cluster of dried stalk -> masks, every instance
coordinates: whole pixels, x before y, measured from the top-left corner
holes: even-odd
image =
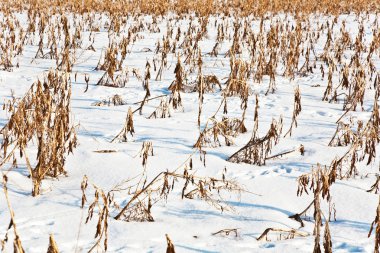
[[[4,158],[1,163],[2,167],[7,162],[13,159],[12,167],[9,170],[16,168],[18,158],[24,159],[31,178],[33,183],[32,193],[33,197],[41,193],[41,181],[47,177],[56,178],[67,173],[64,168],[66,156],[73,151],[77,144],[75,129],[71,121],[70,112],[71,82],[67,74],[56,71],[50,71],[45,77],[43,81],[37,81],[21,100],[14,98],[4,105],[4,109],[11,115],[7,124],[1,129],[2,139],[1,148]],[[31,160],[27,150],[33,143],[37,143],[37,155],[35,159]]]
[[[134,0],[130,1],[120,0],[115,1],[107,0],[88,0],[84,1],[68,0],[64,2],[57,0],[50,1],[40,0],[5,0],[2,9],[6,11],[24,10],[25,6],[31,6],[42,11],[50,8],[57,12],[61,9],[77,13],[85,13],[91,11],[101,12],[120,13],[120,15],[127,15],[131,13],[137,13],[163,15],[169,12],[182,13],[196,12],[198,15],[215,14],[223,13],[227,15],[234,11],[244,16],[249,15],[261,16],[267,13],[290,12],[300,12],[308,14],[317,12],[326,13],[341,13],[367,11],[371,11],[375,12],[379,8],[375,0],[354,0],[349,2],[336,0],[329,1],[323,0],[317,3],[303,0],[294,0],[286,1],[276,0],[272,1],[266,0],[248,0],[243,2],[238,0],[224,1],[211,0],[203,1],[197,0],[181,1],[159,0]]]
[[[301,196],[304,193],[309,194],[308,189],[312,192],[314,197],[313,201],[302,213],[291,216],[290,217],[300,222],[303,227],[301,216],[306,213],[309,208],[313,207],[314,211],[313,213],[314,223],[314,227],[313,234],[315,238],[314,247],[313,253],[321,253],[321,247],[320,243],[321,237],[321,229],[323,222],[323,218],[325,222],[324,227],[325,227],[323,239],[323,244],[324,252],[332,253],[332,241],[329,227],[329,223],[331,218],[333,209],[329,209],[329,213],[327,217],[324,215],[321,209],[321,199],[325,199],[329,203],[331,203],[330,186],[335,182],[336,178],[336,171],[333,169],[326,167],[328,166],[323,167],[318,164],[314,169],[313,167],[311,173],[302,175],[298,179],[298,186],[297,195]]]
[[[180,184],[182,199],[199,199],[204,201],[220,211],[230,210],[232,208],[223,201],[223,192],[229,192],[239,194],[244,190],[236,181],[226,179],[226,170],[225,168],[221,179],[210,177],[201,177],[194,174],[192,157],[183,169],[183,173],[176,172],[181,168],[170,171],[163,171],[156,175],[153,179],[149,179],[145,171],[139,176],[130,180],[126,180],[116,185],[110,191],[105,191],[94,184],[89,182],[88,177],[84,177],[81,185],[82,193],[82,209],[88,201],[86,192],[91,184],[95,192],[95,196],[89,205],[86,223],[92,219],[94,214],[97,214],[98,219],[95,237],[96,242],[89,252],[101,247],[105,250],[107,249],[108,225],[108,219],[113,216],[117,220],[145,222],[143,221],[153,222],[154,218],[152,212],[153,207],[161,202],[167,201],[170,194],[177,189],[174,186]],[[142,165],[146,167],[147,157],[149,154],[153,154],[152,143],[144,143],[141,152],[143,159]],[[122,198],[127,200],[127,203],[122,206],[115,200],[115,195],[118,195],[118,199]]]
[[[125,105],[126,103],[120,95],[116,94],[115,95],[94,103],[91,105],[96,106],[112,106],[110,105],[116,106]]]

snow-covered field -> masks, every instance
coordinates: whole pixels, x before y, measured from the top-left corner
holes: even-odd
[[[193,147],[208,119],[218,111],[215,118],[221,120],[223,116],[242,118],[241,99],[237,96],[227,97],[228,114],[218,109],[223,100],[223,92],[216,88],[214,92],[205,93],[198,129],[199,92],[181,92],[183,109],[171,110],[171,118],[148,118],[160,103],[161,98],[148,101],[140,115],[138,111],[133,115],[135,133],[125,142],[110,142],[123,127],[129,108],[136,110],[146,95],[142,85],[147,60],[151,64],[150,98],[162,95],[170,95],[169,86],[176,78],[174,71],[179,56],[189,84],[197,79],[198,68],[191,73],[180,45],[191,34],[195,39],[196,31],[188,33],[190,17],[176,20],[174,13],[156,19],[157,27],[151,29],[153,20],[151,16],[128,17],[119,34],[110,34],[107,29],[109,20],[105,15],[97,14],[93,26],[99,27],[99,31],[90,32],[84,19],[68,14],[73,35],[76,27],[80,27],[82,43],[75,53],[75,60],[72,70],[71,120],[76,126],[78,146],[66,159],[65,168],[68,176],[43,180],[41,195],[31,197],[32,184],[24,159],[18,158],[18,167],[8,171],[12,163],[2,165],[1,171],[7,174],[9,195],[21,241],[26,252],[39,253],[47,250],[49,234],[53,234],[60,252],[87,252],[96,241],[97,208],[92,220],[85,224],[88,207],[94,197],[94,190],[90,185],[87,190],[87,203],[81,209],[81,184],[83,175],[106,192],[124,180],[135,178],[146,170],[148,182],[161,172],[178,170],[180,175],[192,156],[192,172],[198,176],[221,178],[224,172],[226,179],[236,181],[245,190],[240,193],[222,191],[223,203],[231,209],[222,212],[201,199],[182,198],[183,181],[176,182],[168,197],[154,204],[151,210],[154,222],[144,222],[115,220],[116,209],[111,208],[108,229],[108,252],[166,252],[165,234],[169,235],[178,252],[312,252],[314,243],[313,229],[314,223],[312,208],[307,212],[303,227],[296,221],[287,217],[305,209],[313,199],[313,193],[297,195],[297,178],[319,164],[329,166],[333,159],[346,153],[351,146],[332,147],[328,145],[336,130],[336,122],[343,114],[343,95],[335,102],[322,101],[328,82],[328,65],[313,54],[309,57],[312,72],[296,73],[293,79],[283,75],[286,64],[279,60],[276,70],[276,92],[266,94],[270,80],[269,75],[264,75],[261,84],[254,80],[255,66],[248,80],[252,92],[248,99],[245,124],[248,131],[233,138],[234,144],[226,146],[221,136],[221,146],[205,146],[205,162],[200,160],[200,153]],[[329,224],[332,238],[333,252],[372,252],[374,247],[374,234],[368,238],[371,223],[375,219],[378,196],[373,192],[367,192],[376,181],[380,160],[378,156],[367,166],[366,160],[357,164],[358,175],[345,179],[338,179],[331,187],[332,201],[335,205],[336,215]],[[15,57],[12,71],[0,71],[0,100],[2,104],[13,96],[20,99],[38,79],[42,80],[49,69],[56,68],[56,59],[34,59],[38,48],[39,34],[31,34],[25,43],[23,54]],[[204,75],[215,75],[224,87],[230,72],[230,57],[226,54],[233,43],[235,19],[212,16],[208,22],[206,35],[199,41],[203,63],[202,70]],[[278,144],[274,146],[270,156],[293,150],[303,145],[305,150],[304,156],[296,151],[267,161],[264,166],[227,162],[228,158],[248,142],[254,128],[256,93],[258,98],[258,135],[262,138],[267,132],[272,120],[283,116],[283,130]],[[136,40],[129,43],[123,69],[128,72],[129,79],[124,88],[118,88],[96,85],[105,71],[94,69],[103,59],[111,37],[117,43],[127,36],[129,27],[146,26],[134,35]],[[347,14],[339,16],[331,32],[333,42],[328,52],[335,61],[334,50],[340,45],[341,29],[346,30],[354,45],[362,23],[364,48],[359,57],[364,67],[372,40],[377,33],[379,15]],[[314,14],[308,17],[308,21],[303,21],[301,46],[306,51],[299,56],[298,70],[304,63],[308,40],[305,34],[320,33],[314,45],[314,53],[319,56],[323,54],[327,38],[326,24],[332,25],[334,17]],[[378,48],[371,56],[374,67],[372,81],[368,74],[363,106],[345,114],[344,119],[363,120],[364,125],[371,115],[374,105],[374,79],[380,68]],[[173,27],[172,44],[179,28],[181,32],[175,53],[170,52],[160,80],[156,80],[162,53],[155,53],[156,47],[168,33],[168,27]],[[256,240],[266,228],[296,229],[309,235],[285,240],[283,235],[271,232],[267,240]],[[284,137],[292,122],[294,91],[299,85],[302,108],[291,134]],[[264,33],[268,32],[277,23],[296,25],[293,17],[282,14],[264,20]],[[7,232],[10,216],[3,194],[0,199],[0,236]],[[226,33],[217,57],[209,55],[215,45],[219,24],[224,24]],[[145,170],[139,153],[145,141],[153,142],[154,155],[148,157]],[[251,62],[250,47],[243,41],[243,24],[239,31],[242,52],[235,57]],[[125,105],[95,106],[96,103],[116,94],[120,95]],[[337,69],[342,70],[344,63],[349,64],[356,48],[347,46],[342,54],[342,63],[335,62]],[[248,18],[248,26],[257,37],[260,32],[260,19]],[[122,207],[132,196],[125,192],[115,192],[115,201]],[[28,24],[26,13],[18,13],[14,16],[25,30]],[[340,70],[332,74],[332,84],[335,89],[343,78]],[[5,126],[10,116],[5,110],[0,112],[0,127]],[[35,142],[29,144],[28,149],[33,164],[37,150]],[[13,233],[9,231],[9,237],[4,252],[12,252]],[[221,230],[237,228],[237,234],[213,234]],[[321,198],[322,212],[328,217],[329,205]],[[197,17],[191,16],[194,27],[200,28]],[[45,35],[44,54],[48,51],[48,39]],[[47,18],[58,25],[59,16]],[[86,50],[92,41],[95,51]],[[87,92],[85,76],[90,78]],[[325,73],[323,78],[320,68],[322,64]],[[271,55],[266,51],[266,62]],[[152,67],[156,58],[157,68]],[[141,77],[134,75],[135,70]],[[113,152],[95,152],[104,150]]]

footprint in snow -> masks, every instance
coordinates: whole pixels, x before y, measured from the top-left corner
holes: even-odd
[[[316,112],[316,113],[321,116],[326,117],[331,117],[329,118],[333,117],[333,114],[329,112],[319,111]]]
[[[266,170],[259,174],[262,176],[278,176],[284,174],[288,174],[292,172],[294,170],[290,168],[275,168],[277,169],[270,170]]]

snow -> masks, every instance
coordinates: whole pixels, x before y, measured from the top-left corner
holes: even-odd
[[[277,92],[264,96],[270,80],[266,76],[261,84],[249,80],[254,94],[259,94],[259,135],[264,136],[272,119],[284,118],[284,132],[289,129],[292,117],[294,88],[299,85],[302,98],[302,111],[291,137],[281,138],[271,153],[275,154],[296,148],[301,144],[305,146],[305,156],[295,153],[269,161],[263,166],[230,163],[225,160],[247,143],[252,134],[255,103],[255,95],[250,96],[246,118],[248,132],[237,137],[234,145],[206,149],[206,167],[199,159],[199,154],[193,154],[194,169],[200,175],[220,178],[225,167],[227,171],[226,177],[238,182],[248,190],[240,195],[234,194],[227,195],[227,203],[235,210],[221,212],[199,199],[181,199],[181,188],[180,183],[169,196],[168,200],[157,203],[151,210],[156,222],[126,222],[109,218],[108,252],[164,252],[166,248],[165,233],[170,236],[178,252],[311,252],[314,244],[313,221],[305,221],[305,227],[299,229],[299,223],[287,217],[303,210],[313,200],[311,195],[297,196],[297,177],[310,171],[312,166],[318,163],[328,165],[338,155],[344,154],[349,147],[329,147],[328,144],[336,129],[336,120],[343,114],[342,103],[329,103],[321,100],[327,84],[327,67],[324,81],[320,73],[318,61],[317,70],[306,76],[296,76],[293,81],[280,75],[276,76]],[[79,145],[72,155],[68,155],[65,167],[69,176],[43,180],[43,193],[35,198],[31,196],[32,185],[23,160],[19,160],[18,168],[7,173],[10,200],[14,211],[18,231],[26,252],[39,253],[47,250],[49,234],[53,234],[61,252],[86,252],[95,242],[96,217],[85,225],[88,204],[81,210],[81,182],[84,175],[92,182],[106,191],[123,180],[139,175],[142,171],[142,159],[138,154],[144,141],[152,141],[155,155],[148,158],[147,169],[148,178],[152,178],[162,171],[171,171],[182,165],[194,151],[193,147],[199,135],[197,124],[198,106],[198,93],[182,93],[183,111],[173,111],[172,117],[161,119],[147,119],[159,103],[160,99],[150,101],[143,109],[142,115],[134,114],[135,135],[125,143],[110,143],[123,126],[129,107],[138,108],[134,103],[142,100],[145,94],[140,81],[131,75],[127,86],[121,89],[95,85],[104,72],[94,70],[101,56],[108,44],[107,31],[102,29],[95,34],[95,52],[85,50],[75,65],[72,74],[72,119],[78,125],[77,130]],[[367,238],[370,226],[375,217],[378,195],[366,192],[375,181],[379,166],[379,157],[366,168],[363,163],[359,169],[362,175],[353,179],[339,180],[332,186],[332,197],[337,213],[336,220],[330,223],[334,252],[373,252],[374,236]],[[20,67],[10,72],[0,71],[0,103],[10,98],[12,89],[16,98],[21,98],[33,83],[56,64],[54,60],[33,59],[38,45],[38,35],[34,35],[34,45],[26,45],[22,56],[18,57]],[[130,72],[135,67],[143,77],[147,59],[152,63],[156,42],[166,34],[166,27],[169,17],[162,17],[158,22],[161,32],[157,33],[140,32],[141,37],[129,49],[125,62]],[[203,69],[206,74],[214,74],[223,82],[229,73],[229,58],[224,56],[231,44],[232,40],[223,42],[218,58],[203,55]],[[150,83],[152,97],[170,93],[166,89],[175,78],[173,71],[177,60],[171,53],[161,81],[154,81],[156,72],[152,71]],[[257,237],[268,227],[288,229],[294,228],[310,233],[307,237],[278,241],[276,236],[272,236],[272,241],[256,241]],[[202,129],[208,118],[214,114],[222,100],[221,91],[205,94],[201,122]],[[338,34],[343,20],[352,39],[356,37],[359,22],[354,14],[339,16],[334,32]],[[212,25],[219,17],[211,17],[209,24],[209,35],[200,44],[203,54],[210,52],[215,42],[216,30]],[[368,90],[363,110],[350,114],[367,120],[372,111],[374,90]],[[0,235],[5,234],[9,223],[9,213],[5,200],[0,197]],[[95,106],[91,104],[116,94],[120,95],[128,104],[120,106]],[[228,116],[241,117],[240,98],[228,98]],[[378,15],[370,15],[364,22],[367,47],[372,39],[371,25]],[[309,17],[316,26],[334,18],[320,15]],[[228,228],[238,228],[238,235],[211,235],[216,232]],[[323,34],[318,42],[317,53],[322,53],[327,35]],[[0,114],[0,126],[5,125],[10,115],[3,111]],[[13,234],[9,232],[9,242],[5,245],[8,252],[12,251]],[[186,32],[188,20],[183,20],[176,25]],[[26,26],[26,13],[16,14],[22,24]],[[85,73],[90,76],[90,85],[86,93]],[[252,25],[254,32],[258,31],[260,21],[256,20]],[[378,56],[373,56],[377,71],[380,66]],[[112,153],[95,153],[96,150],[117,150]],[[97,22],[104,24],[108,18],[103,15]],[[86,197],[91,201],[94,193],[89,190]],[[322,200],[323,212],[328,212],[328,206]],[[122,204],[126,201],[121,194],[116,196]],[[337,85],[339,78],[335,73],[333,83]],[[126,28],[134,22],[129,17]],[[149,21],[152,17],[142,17],[141,20]],[[36,152],[35,146],[31,146],[30,153]],[[143,52],[143,48],[149,48],[153,52]],[[89,32],[85,31],[83,37],[87,39]],[[277,19],[285,19],[284,15],[278,15]],[[266,30],[271,25],[267,19]],[[308,217],[312,217],[312,211],[308,211]],[[194,80],[196,73],[188,78]],[[75,82],[74,73],[78,73]],[[1,170],[8,170],[6,165]]]

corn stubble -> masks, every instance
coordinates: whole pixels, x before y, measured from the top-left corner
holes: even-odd
[[[52,234],[50,234],[49,239],[49,244],[48,248],[47,253],[59,253],[59,251],[56,241],[55,242],[54,238]]]
[[[10,118],[8,122],[1,131],[3,137],[2,148],[4,159],[2,163],[12,159],[15,167],[17,163],[17,150],[19,153],[19,157],[25,160],[28,169],[33,183],[32,195],[35,196],[41,194],[41,181],[47,177],[52,178],[56,178],[61,175],[66,175],[66,171],[64,165],[67,155],[73,152],[77,144],[77,140],[75,130],[70,118],[70,109],[71,83],[67,74],[56,71],[50,71],[45,77],[43,81],[37,81],[20,101],[14,98],[4,105],[4,109],[11,114]],[[35,159],[37,164],[33,166],[27,151],[27,149],[32,142],[36,142],[38,151]]]
[[[88,186],[91,185],[94,191],[94,198],[88,208],[88,215],[86,219],[86,223],[93,218],[94,213],[97,213],[98,220],[95,237],[96,241],[92,248],[91,246],[90,252],[101,247],[106,251],[108,244],[107,240],[109,219],[111,215],[117,220],[144,222],[154,222],[152,208],[162,202],[166,202],[169,196],[175,189],[175,185],[179,184],[182,189],[182,199],[200,199],[220,211],[228,211],[233,209],[224,200],[222,196],[222,192],[239,194],[245,191],[236,181],[226,179],[227,170],[224,168],[222,178],[206,177],[197,176],[193,171],[192,159],[190,156],[190,161],[183,168],[183,173],[176,172],[181,168],[171,171],[162,171],[149,181],[145,171],[140,176],[120,182],[107,192],[93,184],[89,182],[87,176],[84,177],[81,185],[82,193],[82,209],[88,201],[87,196]],[[142,166],[146,168],[147,156],[153,151],[151,143],[145,143],[142,148],[141,153],[143,157]],[[128,200],[126,204],[122,207],[115,199],[115,194]]]
[[[17,226],[15,220],[15,215],[13,210],[9,199],[8,192],[7,184],[8,180],[7,176],[3,174],[2,182],[3,184],[3,188],[7,204],[8,209],[10,214],[10,222],[7,231],[3,240],[1,240],[1,248],[3,252],[4,250],[5,244],[8,240],[8,233],[11,228],[13,228],[14,235],[14,239],[13,243],[14,253],[22,253],[26,252],[24,251],[20,237],[17,231]]]
[[[256,103],[255,114],[254,118],[255,122],[254,127],[251,138],[247,144],[231,156],[228,161],[236,163],[245,163],[257,165],[261,166],[266,164],[265,163],[269,156],[274,145],[276,145],[279,141],[280,136],[282,132],[283,125],[282,118],[277,121],[273,119],[268,131],[264,137],[258,137],[258,112],[259,104],[258,97],[256,97]]]
[[[323,241],[323,246],[324,252],[332,253],[332,241],[329,226],[329,221],[323,213],[321,209],[321,199],[325,199],[327,202],[331,201],[330,189],[331,185],[335,182],[336,178],[336,174],[334,170],[326,167],[323,167],[318,164],[315,168],[312,168],[312,172],[308,174],[301,175],[298,179],[298,186],[297,195],[300,196],[304,193],[309,194],[308,189],[312,191],[314,198],[313,202],[308,207],[303,213],[306,213],[307,209],[313,207],[314,209],[313,215],[314,221],[314,227],[313,234],[315,238],[314,245],[313,253],[318,253],[322,252],[320,243],[321,237],[322,217],[325,221],[325,225]],[[289,217],[299,221],[303,226],[300,213]]]
[[[380,196],[379,198],[379,202],[377,207],[375,220],[372,222],[369,233],[368,232],[368,237],[370,237],[374,229],[375,229],[375,244],[374,253],[378,253],[380,249]]]
[[[115,142],[117,140],[121,142],[127,142],[128,140],[128,132],[132,137],[134,133],[135,132],[133,122],[133,113],[131,108],[129,107],[125,123],[121,131],[113,138],[111,142]]]
[[[166,236],[167,244],[167,248],[166,253],[175,253],[175,248],[173,243],[167,234],[164,236]]]
[[[369,13],[380,12],[377,0],[329,1],[278,0],[240,1],[191,0],[187,1],[148,0],[134,1],[89,0],[83,1],[3,0],[0,9],[6,18],[0,21],[0,27],[5,31],[0,37],[0,70],[11,72],[18,67],[18,58],[23,55],[25,45],[33,45],[37,49],[32,61],[34,63],[41,59],[55,61],[56,70],[49,71],[44,80],[36,82],[21,100],[14,98],[3,106],[10,115],[9,121],[1,131],[2,138],[1,149],[3,156],[0,167],[12,162],[11,169],[16,169],[18,160],[24,159],[33,183],[32,196],[41,194],[41,184],[44,179],[66,175],[65,160],[78,144],[70,115],[71,81],[69,74],[85,51],[95,52],[95,34],[103,30],[108,33],[108,42],[95,69],[101,76],[96,85],[114,88],[126,88],[131,76],[141,82],[145,95],[135,111],[129,106],[124,126],[111,142],[127,142],[135,134],[134,113],[142,114],[146,104],[159,98],[160,102],[147,118],[152,119],[173,117],[176,113],[184,110],[182,93],[198,93],[198,111],[197,126],[200,134],[193,147],[194,153],[177,169],[163,171],[151,178],[147,175],[149,156],[153,156],[153,143],[146,140],[138,154],[142,159],[143,172],[137,178],[127,179],[106,192],[84,177],[82,184],[82,209],[88,203],[87,222],[97,216],[95,243],[88,251],[107,250],[109,217],[124,221],[154,222],[152,207],[167,200],[179,184],[182,199],[199,199],[222,211],[231,209],[223,200],[221,192],[241,193],[245,190],[235,181],[225,179],[225,168],[221,179],[196,175],[193,169],[193,154],[198,152],[205,167],[206,152],[203,147],[214,148],[222,145],[233,146],[236,136],[246,133],[246,114],[253,92],[251,82],[260,86],[267,76],[269,80],[264,96],[270,96],[280,88],[276,77],[281,76],[290,80],[314,74],[319,70],[325,87],[321,100],[327,103],[336,103],[342,106],[342,115],[337,121],[336,130],[328,144],[329,147],[347,147],[345,153],[324,166],[319,164],[312,167],[311,172],[299,177],[297,195],[312,194],[314,199],[302,212],[289,216],[304,226],[304,217],[312,207],[313,213],[315,242],[313,252],[332,252],[332,242],[329,225],[336,211],[330,195],[330,188],[337,181],[361,176],[361,168],[374,164],[380,137],[380,117],[378,101],[380,94],[380,78],[373,59],[379,54],[380,44],[379,22],[370,24],[373,34],[368,47],[364,26]],[[272,149],[279,143],[281,136],[290,138],[298,125],[299,116],[302,110],[300,88],[295,88],[292,121],[284,136],[282,116],[272,120],[267,133],[259,137],[259,97],[257,93],[252,134],[247,144],[229,157],[228,162],[265,166],[267,160],[283,156],[296,150],[286,151],[272,156]],[[131,53],[133,45],[141,39],[141,32],[160,33],[159,20],[169,12],[179,15],[167,21],[167,32],[156,42],[155,49],[143,48],[143,52],[152,52],[154,58],[146,60],[144,76],[138,68],[128,68],[127,56]],[[151,97],[152,77],[158,82],[170,67],[169,60],[172,56],[177,59],[174,70],[175,77],[168,87],[169,94]],[[226,80],[205,71],[204,56],[215,60],[215,67],[221,56],[229,58],[229,73]],[[268,240],[273,233],[280,240],[310,235],[298,229],[267,228],[257,240]],[[339,31],[335,32],[339,13],[355,13],[358,20],[358,32],[355,38],[351,38],[344,20]],[[356,111],[365,111],[365,100],[369,90],[375,90],[372,112],[367,122],[353,117]],[[24,252],[16,227],[6,188],[7,177],[3,176],[3,186],[11,216],[10,227],[15,233],[14,252]],[[204,115],[204,99],[208,92],[221,98],[220,106],[212,116]],[[380,202],[368,236],[375,232],[375,253],[380,251]],[[202,54],[200,41],[208,37],[211,26],[218,32],[212,51]],[[114,95],[92,105],[97,106],[120,106],[128,104],[120,95]],[[228,102],[236,97],[240,100],[241,117],[230,117]],[[27,11],[28,27],[24,30],[12,13]],[[334,18],[313,24],[314,13],[323,13]],[[379,192],[380,178],[376,175],[376,180],[367,192],[375,194]],[[317,54],[315,49],[323,34],[327,37],[321,54]],[[58,247],[51,235],[48,252],[58,252]],[[104,24],[98,23],[95,13],[104,14],[109,20]],[[171,239],[166,234],[167,252],[175,252]],[[321,203],[324,199],[329,205],[328,217],[322,212]],[[188,27],[175,26],[176,21],[189,18]],[[28,152],[35,142],[38,152],[34,160]],[[93,201],[88,202],[86,193],[90,185],[94,193]],[[123,207],[114,199],[116,194],[127,202]],[[260,21],[257,32],[249,24],[256,19]],[[90,75],[86,73],[84,77],[87,93],[90,83]],[[220,52],[226,41],[232,42],[227,52]],[[152,15],[152,22],[143,22],[141,16]],[[71,22],[66,13],[73,13],[78,20]],[[129,17],[135,22],[127,28],[125,17]],[[286,16],[282,21],[275,17],[279,12]],[[212,15],[220,17],[215,23],[210,22]],[[306,148],[301,144],[299,150],[303,156]],[[91,31],[87,40],[83,31]],[[208,120],[203,125],[202,116]],[[288,20],[295,17],[294,24]],[[338,83],[333,76],[339,76]],[[223,108],[223,116],[218,115]],[[324,235],[321,230],[324,222]]]

